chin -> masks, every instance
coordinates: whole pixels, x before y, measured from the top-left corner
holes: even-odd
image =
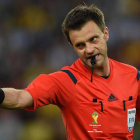
[[[92,65],[90,64],[86,64],[86,67],[89,69],[93,68],[92,67]]]
[[[82,61],[85,67],[90,68],[91,68],[91,66],[90,62],[88,62]]]
[[[99,62],[97,63],[96,63],[95,67],[100,68],[104,66],[104,63],[103,62]]]

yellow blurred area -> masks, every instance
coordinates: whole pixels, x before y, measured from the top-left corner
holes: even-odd
[[[138,0],[126,0],[128,3],[128,13],[134,15],[132,14],[139,15],[140,13],[140,1]]]
[[[66,138],[65,133],[65,129],[63,125],[61,124],[63,123],[60,111],[58,107],[54,105],[49,105],[41,107],[36,110],[36,117],[29,121],[27,121],[24,123],[23,130],[22,128],[18,135],[18,140],[51,140],[57,139],[56,138],[60,133],[60,139],[64,139]]]
[[[50,118],[54,119],[52,120],[61,119],[61,114],[59,108],[57,106],[53,105],[50,104],[50,105],[45,106],[41,107],[37,110],[38,114],[42,115],[43,116],[52,119]]]
[[[40,119],[38,119],[35,121],[36,120],[32,121],[31,121],[27,123],[25,123],[24,128],[24,130],[20,131],[18,135],[19,140],[53,140],[54,138],[54,134],[53,134],[54,132],[52,127],[50,127],[52,126],[46,123],[45,125],[44,121],[44,119],[43,121],[40,117]]]
[[[122,61],[129,64],[136,66],[139,66],[140,64],[140,41],[134,42],[129,42],[129,41],[125,44],[124,45],[124,46],[122,50],[123,56],[121,56]]]
[[[25,86],[29,85],[33,80],[41,74],[46,74],[50,73],[51,69],[50,71],[50,67],[41,65],[39,66],[31,66],[27,69],[26,70],[23,75],[24,82]]]
[[[24,27],[28,29],[39,30],[43,29],[46,25],[47,28],[53,28],[55,25],[54,17],[52,16],[41,8],[42,7],[36,6],[29,6],[29,7],[27,6],[23,11],[20,17],[18,22],[21,27]]]

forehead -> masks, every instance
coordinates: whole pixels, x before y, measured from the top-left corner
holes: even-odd
[[[69,32],[69,36],[72,43],[73,44],[74,44],[81,41],[86,40],[87,40],[92,37],[98,35],[102,34],[102,32],[100,28],[98,26],[94,21],[90,21],[88,22],[79,30],[70,30]]]

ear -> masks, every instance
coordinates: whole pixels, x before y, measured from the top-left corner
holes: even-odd
[[[106,41],[110,40],[109,39],[109,29],[106,27],[105,26],[104,33]]]

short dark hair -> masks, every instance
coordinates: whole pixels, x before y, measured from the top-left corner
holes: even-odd
[[[69,31],[72,30],[80,30],[87,22],[91,20],[95,22],[101,30],[103,33],[104,31],[105,25],[105,21],[103,12],[98,8],[94,5],[92,5],[89,7],[85,5],[80,5],[76,7],[69,12],[66,16],[62,25],[62,30],[68,41],[71,43],[71,41],[69,35]]]

